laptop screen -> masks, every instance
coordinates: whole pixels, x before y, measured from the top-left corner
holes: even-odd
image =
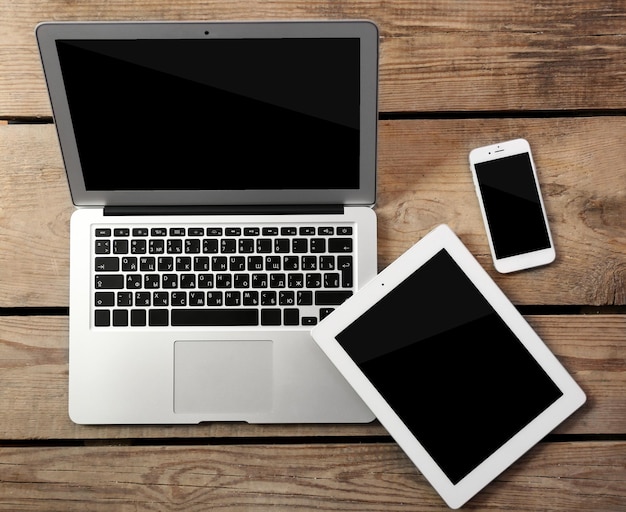
[[[376,125],[377,121],[377,31],[368,23],[280,22],[228,24],[171,23],[139,24],[126,23],[42,24],[37,33],[59,136],[74,202],[78,205],[235,204],[373,204],[375,196]]]
[[[354,38],[336,39],[301,39],[92,40],[56,41],[87,190],[190,189],[292,189],[357,188],[359,179],[359,40]]]

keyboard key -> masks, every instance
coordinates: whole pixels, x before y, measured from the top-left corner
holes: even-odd
[[[138,268],[137,265],[138,262],[136,257],[122,257],[121,262],[122,260],[122,271],[129,272],[136,272]],[[163,269],[158,269],[161,270]]]
[[[159,307],[165,307],[169,305],[169,294],[166,292],[154,292],[153,295],[152,302],[153,300],[153,305]]]
[[[167,253],[170,254],[182,254],[183,250],[183,243],[182,239],[168,239],[167,242]]]
[[[241,295],[239,291],[228,291],[226,292],[225,293],[225,305],[228,306],[235,307],[240,305],[241,303]]]
[[[277,304],[277,296],[276,292],[272,291],[264,291],[262,292],[261,293],[261,305],[266,306],[273,306]]]
[[[126,310],[114,310],[113,313],[113,321],[112,325],[115,326],[128,326],[128,311]]]
[[[115,297],[114,292],[97,292],[95,295],[95,303],[96,307],[106,307],[113,306],[115,301]]]
[[[150,292],[136,292],[135,297],[135,305],[143,307],[149,307],[151,304],[151,296]]]
[[[310,249],[311,253],[322,253],[326,251],[326,239],[315,238],[310,240]]]
[[[175,274],[169,273],[167,274],[163,274],[162,279],[162,287],[166,289],[174,289],[178,288],[178,274]]]
[[[95,289],[120,289],[124,288],[124,275],[101,275],[99,274],[95,276]]]
[[[129,251],[129,247],[128,240],[124,239],[115,239],[113,242],[113,253],[116,254],[127,254]]]
[[[191,254],[195,254],[200,253],[200,239],[189,239],[185,241],[185,253]]]
[[[259,310],[255,308],[245,308],[225,309],[173,309],[171,312],[171,326],[251,326],[259,324]]]
[[[115,272],[119,270],[119,257],[95,257],[95,270],[99,272]]]
[[[317,257],[315,256],[302,256],[302,270],[317,270]]]
[[[258,239],[257,242],[257,247],[256,252],[260,254],[272,253],[272,243],[271,239]]]
[[[128,274],[126,277],[126,288],[129,289],[136,289],[141,288],[142,284],[142,279],[141,275],[137,274]]]
[[[130,321],[131,326],[146,326],[147,321],[147,317],[146,310],[131,310],[131,323]]]
[[[328,271],[336,269],[335,268],[335,257],[333,256],[320,256],[320,263],[319,261],[320,270],[324,270]]]
[[[294,291],[288,290],[284,290],[286,291],[280,291],[278,295],[279,299],[279,305],[284,306],[294,306],[295,304],[295,295]]]
[[[149,311],[149,326],[168,326],[168,309],[154,309]]]
[[[353,240],[350,238],[331,238],[328,242],[328,252],[333,253],[343,253],[352,252]]]
[[[306,274],[306,287],[309,288],[318,288],[322,287],[322,275],[319,273],[310,273]]]
[[[204,292],[189,292],[189,305],[192,306],[196,307],[200,307],[205,305],[205,296]]]
[[[268,326],[270,325],[275,326],[281,325],[281,309],[261,309],[261,325]]]
[[[292,249],[293,253],[295,253],[299,254],[308,252],[308,239],[307,239],[297,238],[299,239],[294,239],[292,242]]]
[[[340,305],[352,295],[352,291],[346,290],[327,290],[322,291],[315,291],[315,305]]]
[[[353,285],[353,263],[352,256],[337,256],[337,267],[341,274],[342,286],[346,288],[351,288]]]
[[[300,324],[299,310],[295,308],[286,308],[283,313],[284,315],[284,325],[289,326],[296,326]]]
[[[297,305],[302,306],[312,305],[313,303],[313,295],[311,291],[307,290],[302,290],[297,292]]]
[[[111,250],[111,244],[110,240],[96,240],[95,245],[95,253],[98,254],[110,254]]]
[[[151,272],[155,271],[156,268],[155,263],[155,258],[153,257],[140,257],[139,260],[140,266],[140,270],[143,272]]]
[[[243,302],[244,306],[258,306],[259,304],[258,292],[256,291],[244,291],[243,294]]]
[[[106,327],[110,326],[110,310],[96,310],[95,313],[94,324],[98,327]]]
[[[147,247],[146,240],[142,239],[137,239],[139,240],[132,240],[131,243],[131,254],[145,254],[147,249]]]
[[[207,306],[221,306],[223,303],[223,292],[219,291],[215,292],[211,291],[212,292],[207,292],[206,302]]]
[[[274,252],[277,253],[286,253],[290,252],[290,241],[289,239],[285,239],[279,238],[281,239],[275,239],[274,244]]]
[[[117,306],[120,307],[127,307],[132,306],[132,292],[117,292]]]
[[[239,253],[246,254],[253,253],[254,251],[255,244],[253,239],[249,239],[245,238],[246,239],[240,239],[239,242]]]
[[[218,252],[218,246],[219,248],[218,240],[216,239],[204,239],[203,242],[203,247],[202,249],[203,253],[208,254],[213,254]]]
[[[220,252],[224,254],[229,254],[236,253],[237,247],[237,240],[233,239],[222,239],[220,245]]]
[[[164,254],[165,252],[165,241],[162,239],[150,239],[148,245],[148,252],[151,254]]]
[[[324,276],[324,287],[327,288],[339,288],[340,286],[340,274],[338,273],[325,273]]]
[[[183,307],[187,305],[187,292],[172,292],[171,295],[171,305],[177,307]]]

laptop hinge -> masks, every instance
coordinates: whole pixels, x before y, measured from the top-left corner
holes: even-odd
[[[344,210],[344,205],[248,205],[232,206],[227,206],[108,206],[104,207],[104,216],[175,215],[283,215],[306,214],[342,214]]]

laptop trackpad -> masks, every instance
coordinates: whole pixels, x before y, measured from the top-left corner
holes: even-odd
[[[174,378],[174,412],[179,413],[257,413],[272,409],[272,371],[273,365],[272,342],[268,340],[217,340],[215,341],[175,341]]]

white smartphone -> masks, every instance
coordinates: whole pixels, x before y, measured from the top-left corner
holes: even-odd
[[[506,273],[547,264],[555,260],[555,251],[529,143],[524,139],[516,139],[474,149],[470,152],[469,159],[474,183],[487,233],[490,248],[496,270],[502,273]]]

